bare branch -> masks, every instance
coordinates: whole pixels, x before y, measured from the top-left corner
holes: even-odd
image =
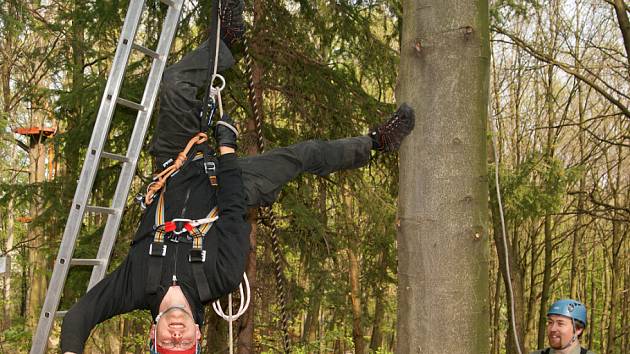
[[[511,39],[515,43],[512,43],[521,48],[534,57],[539,60],[555,66],[567,73],[575,77],[589,86],[606,98],[609,102],[618,107],[627,118],[630,118],[630,111],[627,107],[598,84],[581,74],[570,65],[559,61],[544,54],[534,48],[534,47],[515,35],[506,31],[500,27],[492,26],[491,29],[496,32],[504,35]]]

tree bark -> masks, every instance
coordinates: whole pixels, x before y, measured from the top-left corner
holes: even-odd
[[[537,342],[537,347],[541,349],[545,347],[547,313],[549,296],[551,287],[551,269],[553,261],[552,226],[552,210],[547,210],[544,219],[544,259],[543,278],[539,311],[539,320]],[[544,148],[544,159],[547,166],[552,166],[554,155],[554,131],[553,127],[555,123],[554,86],[554,66],[548,66],[547,70],[545,98],[545,102],[547,118],[546,125],[547,136]],[[552,42],[550,50],[555,52],[555,46],[557,33],[554,34],[555,29],[552,25],[550,29],[552,36]],[[554,182],[548,180],[550,177],[544,179],[549,183]],[[551,171],[548,170],[549,176]]]
[[[254,323],[256,314],[255,309],[255,296],[257,288],[256,276],[257,270],[256,250],[257,244],[257,210],[250,210],[248,220],[252,228],[250,235],[250,245],[251,249],[248,259],[246,273],[249,279],[252,298],[248,309],[240,321],[240,330],[238,336],[238,353],[241,354],[255,353],[254,328]],[[259,118],[263,120],[263,93],[260,83],[262,76],[262,69],[252,58],[250,63],[251,77],[251,91],[249,96],[252,112],[257,109],[260,115]],[[246,130],[250,138],[248,143],[247,154],[251,156],[261,153],[262,147],[256,144],[256,141],[263,138],[257,130],[256,116],[252,114],[246,123]],[[255,0],[253,4],[253,9],[254,15],[253,26],[255,27],[260,19],[262,8],[260,1]],[[256,53],[258,49],[257,43],[251,43],[251,50]]]
[[[46,269],[47,269],[46,262],[47,257],[42,249],[46,244],[46,239],[42,225],[37,219],[43,211],[41,197],[36,196],[31,201],[30,216],[33,219],[28,228],[30,238],[29,247],[30,282],[28,300],[28,322],[31,328],[35,328],[39,319],[39,315],[46,293],[47,286]],[[45,171],[46,165],[45,161],[46,155],[46,148],[42,142],[42,134],[30,138],[31,141],[29,153],[30,166],[29,175],[29,183],[35,185],[39,184],[44,181]],[[37,192],[41,196],[41,190]],[[42,123],[39,127],[43,127]],[[43,117],[41,121],[43,124]]]
[[[619,253],[623,248],[623,232],[621,222],[621,215],[616,211],[621,209],[621,206],[619,193],[621,181],[622,153],[622,146],[617,147],[616,175],[609,174],[611,185],[611,192],[616,210],[611,213],[613,217],[612,226],[611,264],[609,315],[609,321],[606,344],[606,353],[611,354],[615,353],[617,348],[616,344],[617,340],[617,318],[619,310],[619,304],[621,296],[620,285],[622,279],[622,264],[619,259],[623,256]]]
[[[397,340],[396,353],[487,353],[489,349],[488,336],[488,287],[486,227],[487,221],[486,125],[488,104],[489,57],[488,3],[484,0],[464,3],[457,1],[404,1],[399,100],[408,102],[416,111],[416,128],[401,147],[399,225],[398,237],[399,267]]]
[[[250,234],[250,244],[251,250],[248,256],[246,271],[250,286],[250,292],[251,298],[248,309],[242,316],[239,321],[238,342],[238,353],[241,354],[255,353],[254,329],[255,317],[255,298],[254,294],[258,293],[257,290],[256,274],[257,268],[256,254],[257,240],[257,210],[252,208],[249,212],[248,221],[252,228]]]
[[[494,354],[499,354],[501,345],[500,342],[500,338],[499,321],[502,295],[501,290],[501,285],[502,277],[501,272],[496,272],[495,288],[494,299],[493,314],[492,319],[492,325],[491,330],[493,334],[492,338],[491,353]]]
[[[614,0],[614,4],[613,4],[619,25],[620,30],[622,34],[623,41],[626,52],[626,56],[628,63],[628,70],[630,74],[630,20],[626,11],[626,6],[623,0]]]
[[[361,270],[358,258],[355,252],[356,247],[358,246],[358,242],[349,247],[347,251],[349,262],[349,276],[351,304],[353,319],[353,329],[352,334],[355,350],[354,349],[355,354],[363,354],[365,351],[365,342],[363,337],[362,320],[361,294],[360,277]]]
[[[379,274],[380,272],[379,283],[374,285],[374,297],[376,302],[375,306],[373,323],[372,324],[372,331],[369,348],[372,352],[376,352],[383,346],[383,328],[382,328],[385,315],[385,310],[384,287],[383,283],[385,280],[387,271],[386,250],[382,250],[379,256],[380,260]]]
[[[551,277],[552,257],[552,246],[553,248],[551,237],[551,217],[547,214],[544,218],[544,259],[543,278],[539,311],[538,333],[537,340],[537,348],[545,348],[546,328],[546,322],[547,320],[546,313],[548,309],[548,303]]]

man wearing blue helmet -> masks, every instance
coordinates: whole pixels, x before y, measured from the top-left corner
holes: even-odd
[[[547,335],[550,347],[530,353],[533,354],[595,354],[592,352],[580,346],[580,340],[587,323],[587,313],[584,304],[578,301],[570,299],[562,299],[553,303],[547,313]]]

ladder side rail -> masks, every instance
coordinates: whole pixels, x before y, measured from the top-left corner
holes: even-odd
[[[163,24],[161,34],[156,52],[159,54],[159,58],[154,60],[147,80],[147,84],[143,95],[142,104],[146,109],[138,112],[138,114],[131,137],[127,157],[129,162],[123,164],[122,172],[117,185],[112,204],[112,208],[121,211],[114,215],[109,215],[107,221],[99,248],[97,258],[106,260],[94,267],[89,282],[88,289],[94,286],[105,276],[124,210],[137,165],[138,160],[149,125],[152,113],[159,89],[163,72],[166,66],[168,56],[181,14],[183,0],[176,0],[174,5],[169,8]]]
[[[41,354],[45,352],[49,335],[68,272],[86,205],[96,174],[101,151],[107,134],[114,108],[114,100],[107,100],[107,94],[118,95],[124,74],[124,70],[130,54],[131,44],[129,38],[133,42],[144,6],[144,0],[132,0],[128,9],[112,66],[90,142],[64,232],[45,299],[30,350],[30,354]]]

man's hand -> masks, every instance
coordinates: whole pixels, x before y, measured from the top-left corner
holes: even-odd
[[[225,113],[222,118],[215,124],[214,131],[214,136],[216,141],[219,148],[223,147],[227,147],[231,148],[235,150],[237,146],[236,142],[238,131],[235,127],[232,119]]]

